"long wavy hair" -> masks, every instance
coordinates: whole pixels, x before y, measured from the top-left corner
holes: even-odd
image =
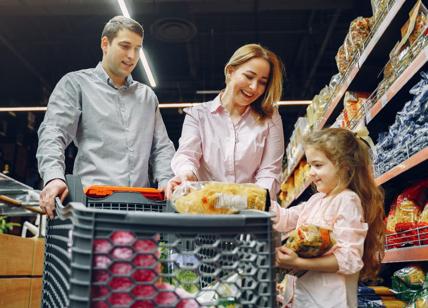
[[[338,169],[339,184],[332,193],[337,194],[345,189],[349,189],[353,191],[359,196],[364,213],[364,217],[365,221],[368,225],[368,230],[364,245],[364,251],[363,258],[364,266],[360,273],[360,279],[365,280],[374,279],[379,271],[381,262],[384,255],[384,196],[383,192],[375,183],[373,175],[373,167],[368,144],[349,130],[340,128],[328,128],[311,133],[304,137],[304,146],[312,147],[324,153],[328,159],[332,161]]]
[[[270,68],[267,85],[264,94],[259,97],[255,102],[250,105],[250,107],[256,114],[259,120],[263,121],[264,119],[272,117],[275,105],[281,98],[282,92],[282,85],[283,79],[282,75],[283,71],[283,64],[276,54],[264,47],[258,44],[246,44],[237,49],[226,64],[224,70],[226,86],[228,83],[228,70],[231,68],[236,68],[254,58],[261,58],[266,60],[269,64]]]

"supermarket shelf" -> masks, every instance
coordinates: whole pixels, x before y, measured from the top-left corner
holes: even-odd
[[[380,39],[395,17],[398,13],[405,2],[405,0],[397,0],[391,7],[389,11],[378,27],[378,28],[370,40],[358,59],[358,61],[355,61],[347,73],[346,78],[343,82],[339,90],[334,97],[328,107],[322,119],[319,123],[317,127],[320,129],[324,127],[336,108],[341,99],[356,76],[360,69],[371,53]]]
[[[318,123],[316,127],[319,129],[323,128],[329,120],[343,96],[353,81],[360,71],[361,68],[384,34],[396,17],[400,12],[400,10],[406,2],[405,0],[396,0],[392,5],[390,9],[387,13],[367,44],[357,61],[356,61],[351,65],[341,86],[332,99],[322,119]],[[290,170],[285,180],[293,173],[303,156],[303,154],[296,157],[295,164]]]
[[[303,186],[300,190],[296,195],[294,199],[287,203],[282,207],[287,208],[296,200],[303,194],[310,185],[312,181],[308,180],[310,181],[306,181]]]
[[[290,168],[290,172],[287,175],[282,182],[286,182],[290,176],[294,173],[295,168],[299,165],[300,161],[303,159],[304,155],[305,155],[303,150],[296,155],[296,160],[295,158],[293,166]]]
[[[399,248],[395,249],[387,250],[386,249],[384,258],[381,263],[388,263],[405,262],[424,261],[428,261],[428,246],[415,246],[413,247]]]
[[[418,165],[427,160],[428,160],[428,147],[426,147],[406,160],[375,179],[375,181],[377,185],[381,185],[383,184],[404,172]]]
[[[404,86],[422,67],[428,60],[428,46],[426,46],[396,80],[392,84],[383,96],[375,103],[366,116],[366,124],[373,120],[376,116],[391,100]]]

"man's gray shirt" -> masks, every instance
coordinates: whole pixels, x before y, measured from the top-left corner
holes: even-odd
[[[73,141],[78,148],[73,174],[80,175],[84,186],[97,184],[99,185],[136,186],[149,187],[149,166],[154,181],[163,187],[173,175],[170,166],[170,162],[174,154],[174,147],[169,138],[159,110],[157,97],[149,87],[133,80],[131,76],[127,78],[126,85],[120,88],[115,87],[100,63],[95,68],[68,73],[58,83],[50,97],[46,115],[38,131],[39,141],[37,153],[39,171],[45,184],[55,178],[64,179],[65,167],[64,158],[64,150]]]

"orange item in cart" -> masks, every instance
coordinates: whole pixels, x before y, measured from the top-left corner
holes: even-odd
[[[160,190],[153,188],[133,187],[115,186],[111,186],[94,185],[85,187],[84,192],[87,197],[98,198],[104,198],[111,195],[116,192],[126,192],[139,193],[146,198],[153,200],[164,200],[164,193]]]

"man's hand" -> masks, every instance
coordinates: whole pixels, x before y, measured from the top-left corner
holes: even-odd
[[[196,176],[192,171],[189,171],[181,175],[177,175],[168,181],[168,183],[166,189],[166,199],[170,200],[175,189],[180,184],[185,181],[197,181],[197,177]]]
[[[40,194],[40,208],[45,211],[49,218],[53,219],[55,215],[54,213],[55,209],[55,197],[59,196],[62,202],[68,194],[68,189],[66,184],[63,180],[59,179],[53,179],[44,187]]]

